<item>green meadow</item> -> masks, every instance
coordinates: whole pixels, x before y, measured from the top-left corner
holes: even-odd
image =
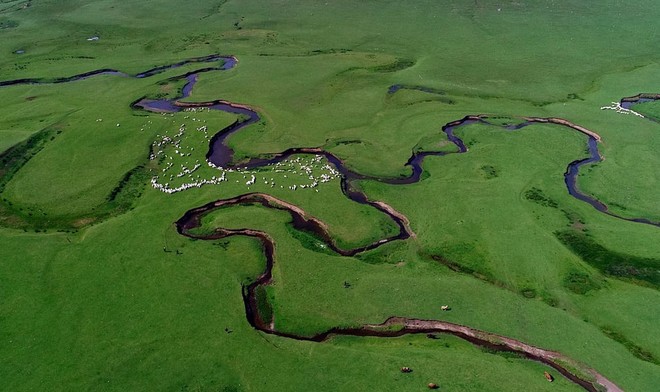
[[[307,337],[335,328],[381,323],[391,316],[448,321],[559,352],[596,371],[626,391],[654,391],[660,383],[660,227],[621,219],[659,221],[660,101],[633,105],[645,118],[600,108],[638,93],[660,93],[660,59],[656,29],[660,6],[656,2],[512,1],[252,1],[0,0],[0,239],[0,389],[9,391],[146,390],[184,391],[425,390],[430,382],[447,391],[565,391],[582,389],[550,367],[516,354],[485,349],[448,334],[414,334],[394,338],[334,336],[321,343],[292,339],[255,330],[247,321],[242,290],[267,268],[259,241],[239,236],[207,241],[178,235],[174,223],[191,208],[253,192],[265,193],[298,207],[324,223],[339,248],[358,248],[398,234],[400,228],[381,210],[346,198],[337,169],[323,155],[295,154],[278,164],[242,170],[239,163],[298,147],[319,148],[341,159],[350,171],[381,179],[405,178],[413,171],[406,163],[413,152],[447,152],[425,158],[420,182],[401,186],[367,178],[351,183],[371,200],[386,203],[407,218],[415,235],[348,258],[333,253],[320,238],[295,228],[288,212],[256,205],[232,205],[205,215],[198,232],[249,228],[266,232],[276,242],[272,282],[261,291],[278,332]],[[173,113],[155,113],[130,107],[139,98],[175,99],[185,84],[179,76],[223,63],[192,63],[143,78],[106,74],[60,84],[54,80],[100,69],[114,69],[129,75],[209,54],[234,55],[239,60],[233,69],[201,72],[187,103],[223,100],[251,107],[261,119],[226,138],[234,153],[235,169],[211,167],[205,159],[214,133],[245,117],[201,108]],[[454,129],[469,150],[461,154],[441,128],[447,123],[481,113],[493,124],[517,124],[525,116],[562,118],[599,134],[602,161],[581,167],[577,188],[607,205],[611,216],[568,194],[563,175],[570,162],[588,157],[587,136],[562,125],[534,124],[515,131],[479,122]],[[40,79],[34,83],[2,86],[3,80]]]

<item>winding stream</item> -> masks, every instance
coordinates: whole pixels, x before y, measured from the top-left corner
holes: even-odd
[[[660,227],[660,223],[643,218],[626,218],[610,212],[605,204],[595,198],[580,191],[576,185],[580,167],[603,160],[597,147],[601,137],[592,131],[558,118],[523,117],[520,124],[508,126],[489,123],[487,115],[470,115],[444,125],[441,130],[457,148],[457,152],[430,151],[414,152],[405,164],[413,169],[408,177],[396,178],[369,176],[352,171],[337,156],[318,147],[300,147],[239,162],[233,162],[234,152],[226,143],[229,136],[260,120],[259,114],[248,106],[222,100],[188,103],[179,100],[190,96],[200,73],[219,70],[227,70],[236,66],[238,60],[232,56],[210,55],[155,68],[133,75],[112,69],[102,69],[68,77],[52,79],[20,79],[0,82],[0,87],[30,84],[66,83],[101,75],[112,75],[124,77],[145,78],[191,63],[214,63],[222,61],[221,65],[203,68],[169,79],[186,81],[180,97],[168,100],[154,100],[143,97],[132,103],[130,107],[155,112],[178,112],[189,107],[203,107],[239,115],[243,118],[217,132],[211,140],[207,157],[208,161],[219,167],[252,169],[280,162],[295,154],[311,154],[324,156],[342,174],[341,187],[344,194],[353,201],[371,206],[388,215],[399,227],[398,234],[359,248],[341,249],[330,235],[325,224],[293,205],[265,194],[253,193],[217,201],[189,210],[176,223],[177,231],[186,237],[210,240],[240,235],[256,238],[261,242],[266,260],[266,269],[255,281],[242,289],[247,320],[254,328],[266,333],[294,339],[321,342],[335,335],[372,336],[386,337],[435,332],[452,334],[475,344],[498,350],[515,352],[553,367],[570,380],[589,391],[596,391],[598,386],[610,391],[621,391],[616,385],[592,369],[579,364],[561,354],[532,346],[516,340],[448,322],[393,317],[380,324],[371,324],[349,329],[336,328],[311,336],[301,336],[275,330],[273,320],[265,320],[258,306],[257,288],[271,283],[273,266],[275,262],[275,243],[265,232],[249,229],[234,230],[218,228],[211,234],[195,234],[203,216],[216,209],[235,205],[256,204],[290,212],[295,229],[311,232],[319,237],[336,253],[345,256],[352,256],[393,241],[406,239],[415,236],[406,217],[385,203],[371,200],[353,184],[360,180],[374,180],[393,185],[411,184],[420,181],[425,157],[468,152],[466,145],[455,133],[458,128],[472,124],[479,123],[514,131],[536,123],[548,123],[562,126],[586,135],[589,157],[573,161],[568,165],[564,177],[569,194],[600,211],[616,218]],[[393,94],[402,89],[408,88],[442,94],[438,91],[416,86],[393,85],[388,93]],[[638,96],[624,99],[627,105],[650,97]],[[568,370],[567,364],[580,369],[585,374],[577,375]]]
[[[354,180],[373,180],[395,185],[418,183],[423,172],[422,165],[425,157],[469,152],[464,143],[455,133],[458,128],[476,123],[481,123],[509,130],[518,130],[535,123],[550,123],[566,127],[586,135],[589,157],[573,161],[568,165],[564,175],[568,193],[577,199],[589,204],[597,210],[615,218],[660,227],[660,223],[644,218],[629,218],[611,212],[603,202],[579,190],[577,183],[580,167],[602,161],[597,144],[600,140],[600,135],[563,119],[555,118],[521,117],[526,121],[512,126],[489,124],[487,115],[469,115],[461,119],[450,122],[441,127],[450,142],[457,146],[458,152],[431,151],[413,152],[404,166],[411,166],[412,172],[408,177],[398,178],[388,178],[364,175],[351,170],[336,156],[318,147],[305,147],[291,148],[279,153],[268,154],[269,158],[256,157],[237,163],[233,162],[234,152],[226,143],[229,136],[260,120],[259,114],[248,106],[221,100],[205,102],[186,103],[179,100],[189,97],[198,79],[198,74],[213,71],[234,69],[238,62],[236,57],[216,54],[187,59],[173,64],[155,67],[133,75],[109,68],[101,69],[67,77],[49,79],[41,78],[27,78],[4,81],[0,81],[0,87],[35,84],[55,84],[72,82],[102,75],[111,75],[132,78],[147,78],[188,64],[201,63],[216,63],[222,61],[221,65],[202,68],[168,79],[173,81],[183,79],[187,80],[180,96],[173,99],[164,99],[154,100],[143,97],[132,103],[131,107],[152,112],[175,113],[190,107],[202,107],[244,116],[247,120],[239,120],[217,132],[211,140],[206,159],[216,166],[229,169],[238,168],[252,169],[286,160],[290,155],[303,154],[323,155],[342,174],[342,189],[348,198],[356,202],[369,204],[384,212],[381,208],[368,201],[366,195],[359,192],[351,185]],[[636,103],[660,100],[660,94],[640,94],[620,99],[621,106],[628,109]],[[410,89],[442,95],[441,91],[421,86],[409,86],[397,84],[388,88],[388,95],[404,89]]]
[[[631,109],[635,104],[660,100],[660,94],[641,93],[634,96],[629,97],[625,97],[620,100],[620,105],[625,109]]]
[[[476,345],[494,350],[517,353],[527,358],[551,366],[572,382],[591,392],[597,392],[600,386],[605,387],[607,391],[622,391],[619,387],[595,370],[577,362],[562,354],[533,346],[511,338],[482,331],[459,324],[435,320],[426,320],[398,317],[391,317],[381,324],[369,324],[354,328],[343,328],[335,327],[320,333],[308,336],[279,331],[275,327],[274,319],[265,317],[259,305],[258,288],[272,283],[272,272],[275,262],[275,242],[268,234],[262,231],[250,229],[233,229],[217,228],[210,234],[199,234],[194,230],[202,226],[202,218],[209,213],[218,209],[236,205],[258,204],[270,208],[287,211],[291,215],[294,228],[314,233],[324,241],[329,248],[342,255],[349,256],[374,248],[398,238],[406,238],[414,235],[405,217],[391,209],[391,213],[401,219],[401,231],[399,236],[380,240],[363,247],[351,249],[340,249],[332,239],[325,224],[306,213],[298,207],[269,195],[260,193],[251,193],[224,200],[220,200],[189,210],[175,223],[178,232],[186,237],[205,240],[214,240],[236,236],[245,236],[258,239],[261,243],[266,262],[266,269],[250,284],[243,287],[243,298],[247,320],[252,327],[267,334],[304,341],[323,342],[336,335],[387,337],[396,337],[411,334],[445,333],[458,337]],[[580,376],[571,372],[569,367],[580,370]]]
[[[469,115],[461,119],[447,123],[441,128],[448,138],[457,148],[457,152],[434,151],[414,152],[404,166],[411,166],[412,172],[408,177],[393,178],[370,176],[358,173],[348,168],[337,156],[318,147],[305,147],[291,148],[279,153],[268,154],[269,158],[256,157],[236,163],[233,162],[234,152],[227,144],[227,140],[231,135],[248,126],[261,120],[257,112],[246,105],[237,104],[222,100],[205,102],[185,103],[179,100],[188,97],[197,80],[197,72],[184,75],[187,80],[181,97],[169,100],[152,100],[143,98],[133,103],[132,107],[154,112],[178,112],[188,107],[205,107],[210,109],[223,111],[244,116],[247,120],[239,120],[219,131],[212,137],[206,159],[216,166],[229,169],[241,168],[252,169],[281,162],[296,154],[323,155],[342,174],[342,190],[347,197],[356,202],[370,205],[384,212],[380,207],[368,201],[367,196],[356,190],[352,183],[357,180],[373,180],[394,185],[401,185],[419,182],[423,171],[423,161],[428,156],[442,156],[455,153],[467,153],[468,149],[462,139],[456,135],[456,130],[464,126],[479,123],[514,131],[539,123],[548,123],[562,126],[586,135],[589,157],[570,162],[564,174],[565,183],[569,194],[577,199],[589,204],[597,210],[610,216],[627,221],[652,225],[660,228],[660,223],[644,218],[629,218],[611,212],[603,202],[579,190],[577,180],[581,167],[602,161],[597,143],[602,139],[597,133],[563,119],[557,118],[521,117],[525,121],[515,125],[498,125],[488,122],[488,115]],[[392,85],[387,93],[392,94],[402,89],[412,88],[416,90],[427,91],[421,87],[407,87],[400,85]],[[238,62],[232,57],[231,67],[226,64],[220,69],[230,69]],[[639,97],[625,98],[631,100]]]

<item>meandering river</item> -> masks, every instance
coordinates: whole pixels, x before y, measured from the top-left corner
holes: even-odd
[[[198,63],[215,64],[169,79],[186,81],[178,98],[154,100],[142,97],[131,104],[132,108],[154,112],[178,112],[191,107],[202,107],[240,115],[240,119],[217,132],[211,140],[206,158],[216,166],[228,169],[237,168],[252,169],[280,162],[295,154],[323,155],[342,176],[341,187],[345,196],[358,203],[367,204],[388,215],[399,226],[399,233],[364,246],[350,249],[340,248],[329,233],[325,224],[296,206],[266,194],[252,193],[213,202],[187,211],[176,223],[178,233],[188,237],[209,240],[241,235],[256,238],[261,242],[266,261],[266,269],[255,281],[243,287],[243,296],[247,321],[255,328],[266,333],[294,339],[321,342],[335,335],[394,337],[409,334],[449,333],[478,345],[497,350],[516,352],[530,359],[542,362],[554,368],[570,380],[589,391],[596,391],[603,386],[609,391],[621,391],[616,385],[593,369],[580,364],[561,354],[529,345],[517,340],[456,324],[440,321],[392,317],[380,324],[370,324],[355,328],[335,328],[310,336],[302,336],[276,330],[273,319],[266,319],[259,305],[258,288],[271,283],[273,266],[275,262],[275,243],[267,233],[250,229],[235,230],[217,227],[212,234],[196,234],[203,216],[217,209],[236,205],[255,204],[286,211],[290,214],[296,229],[313,233],[338,255],[351,256],[376,248],[391,241],[404,240],[415,235],[406,216],[385,203],[372,200],[355,185],[356,180],[373,180],[395,185],[418,183],[423,172],[422,164],[426,157],[468,153],[468,149],[463,141],[456,133],[463,127],[478,123],[513,131],[538,123],[554,124],[584,134],[589,156],[569,162],[564,177],[568,193],[577,199],[589,204],[601,212],[620,219],[656,226],[660,224],[644,218],[628,218],[610,212],[604,203],[580,190],[576,184],[581,167],[603,160],[598,148],[600,137],[597,133],[563,119],[555,118],[525,117],[516,125],[498,125],[491,123],[486,115],[469,115],[443,125],[442,129],[448,140],[456,146],[456,152],[438,151],[413,152],[406,163],[413,170],[409,176],[401,178],[377,177],[359,173],[349,168],[335,155],[318,147],[298,147],[271,154],[267,158],[255,157],[239,162],[234,162],[234,152],[226,141],[231,135],[259,121],[260,115],[248,106],[221,100],[191,103],[180,100],[190,96],[200,73],[233,69],[239,61],[233,56],[210,55],[186,60],[174,64],[156,67],[134,75],[111,69],[102,69],[62,78],[48,79],[20,79],[0,82],[0,87],[30,84],[68,83],[100,75],[113,75],[121,77],[146,78],[187,64]],[[633,103],[660,98],[647,94],[620,100],[622,107],[629,108]],[[393,85],[386,93],[393,94],[403,89],[410,88],[431,93],[438,93],[434,89]],[[580,368],[584,374],[575,374],[569,368]]]

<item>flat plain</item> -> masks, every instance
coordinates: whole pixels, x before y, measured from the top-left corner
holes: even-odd
[[[622,98],[659,93],[658,2],[510,1],[272,1],[96,1],[0,0],[0,249],[0,390],[87,390],[259,391],[270,390],[425,390],[430,382],[451,391],[618,390],[597,381],[592,370],[625,391],[654,391],[660,383],[660,205],[657,193],[660,182],[660,101],[632,104],[630,111],[615,109]],[[483,345],[439,330],[408,334],[402,324],[366,337],[364,331],[393,317],[469,327],[498,338]],[[208,211],[188,237],[179,222],[188,210],[251,193],[270,195],[270,203],[229,203]],[[580,166],[575,187],[590,203],[570,194],[565,181],[568,165],[590,157],[590,137],[575,127],[597,133],[599,161]],[[508,338],[560,354],[571,361],[541,362],[500,345]],[[224,168],[207,163],[217,132],[239,127],[222,142],[234,156]],[[177,112],[146,110],[135,105],[143,99],[177,102]],[[274,243],[273,265],[261,237],[235,234],[245,229],[264,234]],[[316,220],[323,229],[302,229],[292,209]],[[581,386],[559,373],[557,366],[587,383]],[[538,122],[529,119],[564,119],[574,126]],[[307,339],[335,330],[321,342]],[[248,287],[257,287],[252,308]],[[255,323],[251,310],[269,323]],[[339,250],[367,249],[343,256]]]

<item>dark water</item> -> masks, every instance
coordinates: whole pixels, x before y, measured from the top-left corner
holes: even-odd
[[[96,76],[105,75],[111,75],[124,77],[145,78],[159,74],[171,69],[175,69],[188,64],[199,63],[214,63],[222,60],[223,64],[218,67],[212,67],[205,69],[206,71],[217,70],[224,70],[233,68],[237,62],[236,58],[232,56],[212,55],[194,58],[168,65],[155,67],[134,75],[132,75],[116,70],[108,68],[101,69],[66,77],[49,79],[45,78],[27,78],[4,81],[0,82],[0,87],[25,84],[51,84],[66,83],[85,79]],[[202,72],[205,70],[199,70],[194,73]]]
[[[588,140],[588,148],[590,156],[587,158],[574,161],[569,164],[564,175],[565,181],[569,194],[580,200],[590,204],[599,211],[603,212],[607,212],[607,206],[598,200],[590,196],[584,194],[579,191],[576,184],[580,168],[586,165],[601,161],[602,159],[599,153],[596,139],[589,137]]]
[[[646,97],[640,96],[642,97],[626,98],[622,99],[620,102],[621,107],[622,107],[626,109],[631,109],[635,104],[648,102],[652,102],[658,100],[660,100],[660,97]]]
[[[409,90],[415,90],[431,94],[442,95],[446,93],[438,89],[433,88],[424,86],[415,85],[393,84],[388,89],[388,94],[393,94],[400,90],[404,89]]]

